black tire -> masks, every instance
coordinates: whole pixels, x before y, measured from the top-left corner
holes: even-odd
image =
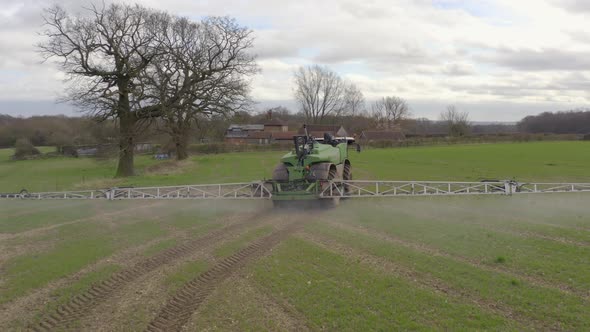
[[[288,170],[285,164],[281,163],[280,163],[274,168],[272,179],[275,181],[288,181],[289,179],[289,175]]]
[[[346,160],[343,172],[343,180],[352,180],[352,168],[351,164],[347,161]],[[351,191],[350,190],[349,186],[345,184],[343,189],[344,189],[345,194],[347,194]]]
[[[330,198],[322,199],[323,204],[325,207],[332,208],[338,206],[340,202],[340,197],[334,197]],[[332,167],[329,172],[328,176],[328,180],[333,180],[337,178],[337,171],[336,167]]]

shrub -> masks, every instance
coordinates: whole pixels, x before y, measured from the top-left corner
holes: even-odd
[[[35,148],[29,139],[25,138],[21,138],[16,140],[15,147],[15,152],[13,158],[19,160],[23,159],[27,159],[41,154],[39,150]]]

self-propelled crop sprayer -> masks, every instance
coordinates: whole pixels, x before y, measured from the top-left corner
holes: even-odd
[[[305,134],[293,137],[294,146],[291,152],[284,155],[272,174],[272,180],[267,180],[239,183],[205,184],[150,187],[120,187],[91,190],[31,193],[24,189],[18,193],[0,193],[0,198],[27,199],[105,199],[109,200],[132,199],[251,199],[272,200],[275,206],[279,207],[320,202],[319,206],[335,206],[342,198],[358,198],[412,196],[457,195],[474,195],[497,194],[506,195],[536,193],[590,192],[590,183],[523,183],[512,180],[486,180],[478,182],[436,181],[414,181],[352,180],[352,167],[348,153],[350,143],[354,140],[344,137],[334,137],[327,133],[318,138],[311,137],[305,129]]]
[[[352,180],[352,167],[348,155],[348,148],[349,140],[345,138],[336,138],[325,132],[323,139],[315,139],[308,134],[304,125],[305,135],[293,136],[294,149],[282,157],[279,163],[274,170],[270,184],[272,188],[272,200],[276,206],[283,206],[291,201],[312,200],[317,200],[323,192],[329,189],[335,190],[342,194],[346,193],[348,187],[344,183],[331,187],[332,181],[345,181]],[[341,195],[335,195],[329,199],[323,200],[325,205],[336,205],[339,201]]]

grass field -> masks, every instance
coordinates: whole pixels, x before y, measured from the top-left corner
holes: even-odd
[[[482,179],[505,179],[514,178],[521,181],[590,182],[590,173],[586,170],[590,162],[590,143],[579,141],[556,142],[515,143],[386,149],[368,149],[359,154],[351,153],[354,177],[360,179],[405,180],[439,180],[478,181]],[[143,186],[253,181],[271,177],[273,169],[283,152],[230,153],[226,154],[193,156],[186,162],[156,161],[149,156],[140,156],[135,159],[138,176],[123,180],[113,178],[116,162],[112,160],[97,161],[89,158],[65,158],[23,161],[10,161],[11,149],[0,150],[0,191],[13,192],[26,188],[30,191],[48,191],[117,186]]]
[[[162,330],[332,330],[548,330],[583,331],[590,328],[590,195],[580,193],[506,196],[436,197],[348,200],[333,210],[274,210],[266,201],[36,201],[0,200],[0,330],[24,330],[36,326],[56,330],[131,331],[153,326]],[[566,142],[372,150],[352,155],[356,178],[477,180],[490,177],[543,181],[590,181],[590,173],[584,170],[590,158],[587,143]],[[156,162],[144,157],[138,158],[142,174],[128,181],[137,185],[176,183],[224,182],[260,179],[270,172],[280,153],[201,155],[179,165]],[[87,165],[85,184],[109,182],[110,162],[97,163],[89,159],[60,159],[16,162],[0,160],[0,184],[19,188],[48,172],[67,188],[80,187],[83,181],[65,170]],[[56,189],[48,182],[38,185],[38,190]],[[6,176],[5,170],[22,170],[18,175]],[[243,166],[243,172],[235,172],[233,164]]]

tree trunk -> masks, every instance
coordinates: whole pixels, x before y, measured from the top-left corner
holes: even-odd
[[[188,143],[189,139],[188,135],[186,131],[181,129],[180,133],[176,133],[173,137],[174,142],[176,147],[176,159],[180,161],[180,160],[184,160],[188,158]]]
[[[131,111],[128,94],[123,92],[120,95],[118,103],[118,112],[120,132],[119,145],[119,160],[116,175],[116,177],[126,177],[134,175],[134,145],[135,127],[137,120],[135,116]]]
[[[132,116],[128,115],[120,118],[120,128],[119,151],[119,160],[117,170],[116,177],[126,177],[134,175],[134,134],[135,120]]]

